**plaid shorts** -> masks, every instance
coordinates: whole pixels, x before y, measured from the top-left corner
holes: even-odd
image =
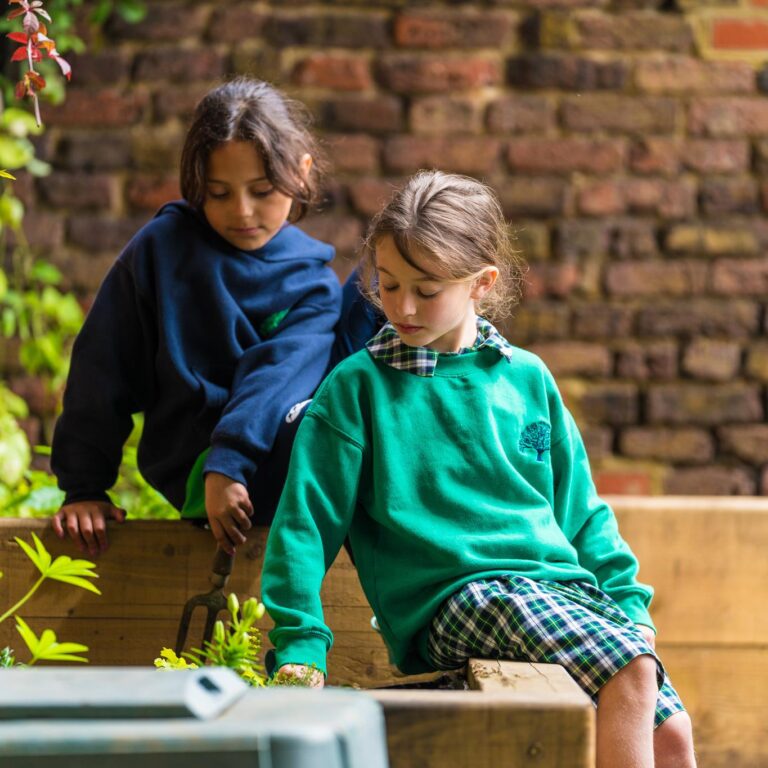
[[[539,581],[509,574],[504,576],[470,583],[445,601],[431,623],[428,650],[431,663],[438,669],[454,669],[463,665],[470,658],[513,659],[562,665],[596,705],[599,691],[621,668],[639,655],[650,654],[656,658],[659,690],[655,716],[655,727],[684,708],[660,661],[637,627],[608,595],[588,583]]]

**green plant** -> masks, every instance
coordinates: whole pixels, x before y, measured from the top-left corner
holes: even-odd
[[[153,663],[160,669],[182,669],[197,668],[204,665],[225,666],[235,670],[243,680],[254,686],[265,686],[267,679],[260,659],[261,647],[261,632],[253,624],[264,615],[265,607],[255,598],[249,598],[243,605],[241,610],[237,596],[233,593],[228,596],[227,607],[230,616],[226,623],[220,620],[215,621],[212,639],[204,643],[204,647],[182,654],[181,659],[171,649],[163,648],[159,657]]]
[[[14,537],[16,542],[40,572],[40,576],[22,597],[0,616],[0,624],[13,615],[17,623],[16,628],[30,653],[30,659],[25,666],[30,666],[41,660],[50,661],[66,661],[87,662],[86,658],[76,655],[88,651],[88,647],[78,643],[58,641],[54,632],[49,629],[44,629],[39,638],[17,613],[23,605],[27,603],[47,579],[63,582],[101,595],[99,590],[89,579],[98,578],[97,574],[92,570],[95,566],[92,562],[84,560],[74,560],[67,556],[52,557],[35,533],[33,531],[32,536],[35,549],[18,537]],[[5,667],[18,665],[12,650],[6,647],[0,651],[0,666]]]

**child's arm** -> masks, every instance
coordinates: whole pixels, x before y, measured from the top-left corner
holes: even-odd
[[[51,466],[65,495],[65,503],[54,518],[53,527],[60,536],[67,534],[81,547],[85,546],[93,554],[108,548],[104,522],[108,517],[122,522],[125,514],[112,505],[106,491],[115,483],[122,455],[122,447],[132,428],[131,414],[141,410],[151,386],[152,357],[155,344],[151,326],[150,311],[136,290],[132,275],[119,260],[107,274],[74,345],[71,366],[64,395],[63,411],[57,422],[53,438]]]
[[[269,338],[245,351],[236,369],[230,391],[230,397],[212,434],[210,452],[204,466],[204,473],[218,473],[246,487],[260,464],[270,452],[281,423],[292,406],[311,397],[322,379],[328,365],[333,339],[333,329],[338,318],[340,301],[338,280],[330,269],[326,269],[327,274],[285,316]],[[225,506],[226,500],[221,496],[215,503],[219,510]]]
[[[599,586],[615,600],[632,620],[649,628],[654,627],[648,609],[653,592],[651,588],[637,581],[638,563],[629,546],[620,535],[614,512],[597,494],[590,471],[589,463],[579,431],[570,413],[562,407],[562,428],[557,435],[553,432],[551,451],[554,481],[554,496],[555,514],[559,525],[577,551],[580,564],[595,575]]]
[[[332,642],[332,634],[324,622],[320,593],[322,581],[341,547],[353,519],[362,464],[363,449],[357,442],[313,411],[314,403],[298,432],[292,455],[288,477],[275,519],[269,533],[262,576],[262,594],[265,605],[276,625],[269,636],[275,647],[277,669],[290,664],[314,667],[324,673],[326,654]]]

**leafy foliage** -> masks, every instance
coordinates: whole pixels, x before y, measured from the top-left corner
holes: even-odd
[[[87,646],[78,643],[59,642],[53,630],[44,629],[39,638],[17,612],[37,591],[46,579],[62,582],[99,594],[101,593],[90,580],[99,577],[92,569],[96,566],[90,561],[75,559],[65,556],[52,557],[34,531],[32,537],[34,548],[16,536],[15,541],[40,572],[40,576],[24,595],[0,617],[0,624],[11,616],[15,616],[17,630],[30,653],[30,661],[25,665],[30,666],[41,660],[50,661],[68,661],[87,662],[86,658],[75,655],[89,650]],[[11,648],[5,648],[0,651],[0,667],[19,666]]]

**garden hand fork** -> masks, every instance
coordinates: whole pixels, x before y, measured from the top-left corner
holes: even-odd
[[[203,634],[203,645],[211,640],[215,622],[220,611],[226,608],[227,600],[223,593],[225,587],[232,570],[234,559],[234,554],[230,554],[218,547],[214,557],[210,579],[213,588],[209,592],[196,595],[188,599],[183,610],[178,630],[175,652],[179,657],[185,645],[192,615],[195,608],[201,606],[207,608],[206,622]]]

